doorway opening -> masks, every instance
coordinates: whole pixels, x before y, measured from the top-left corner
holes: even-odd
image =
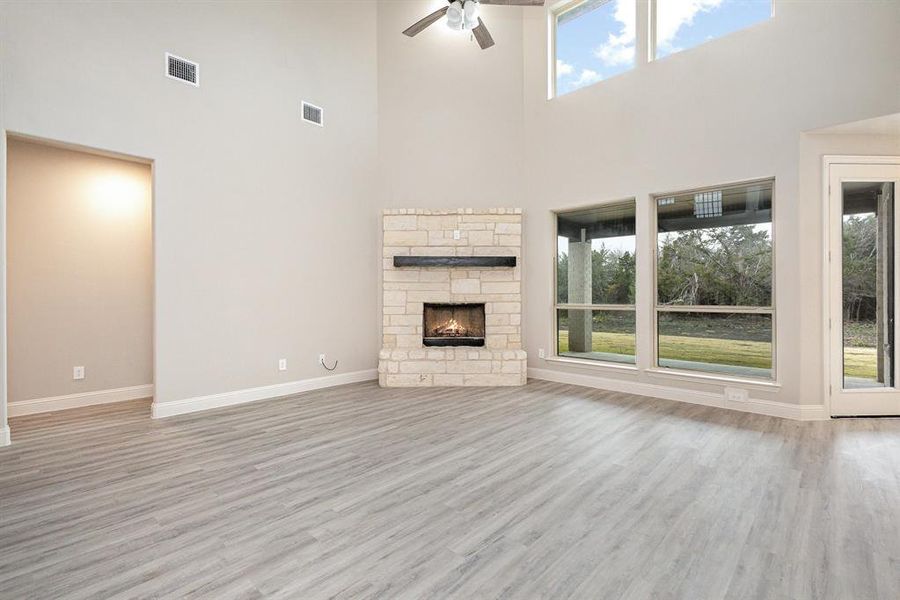
[[[828,210],[828,322],[828,384],[832,416],[867,416],[900,415],[900,389],[895,344],[897,330],[898,298],[896,291],[900,265],[896,191],[900,188],[900,159],[826,157],[824,168]]]
[[[153,351],[154,287],[152,162],[141,159],[31,138],[7,135],[6,245],[7,253],[7,405],[10,418],[128,400],[152,399],[154,386]]]

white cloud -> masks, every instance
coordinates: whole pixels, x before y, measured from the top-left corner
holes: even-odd
[[[594,55],[608,66],[616,66],[633,62],[635,54],[636,20],[635,5],[634,0],[616,0],[614,19],[620,23],[621,27],[619,34],[610,33],[607,40],[594,50]],[[666,0],[674,2],[678,0]]]
[[[630,64],[634,61],[635,51],[633,40],[629,43],[622,43],[619,37],[610,34],[610,39],[594,51],[595,56],[608,66],[615,66],[625,64]]]
[[[682,26],[692,24],[695,16],[701,12],[708,12],[720,6],[723,0],[667,0],[663,2],[659,2],[657,6],[657,46],[664,49],[674,50],[672,43],[679,30]]]
[[[602,80],[603,76],[599,73],[590,69],[581,69],[576,78],[575,75],[578,67],[557,59],[557,77],[568,77],[565,83],[568,89],[573,90]]]
[[[594,83],[602,80],[602,75],[590,69],[582,69],[582,70],[578,78],[572,82],[573,88],[577,88]]]

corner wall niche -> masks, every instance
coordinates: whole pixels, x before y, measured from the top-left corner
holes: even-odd
[[[388,387],[413,386],[504,386],[523,385],[526,380],[526,354],[522,347],[521,249],[522,245],[522,210],[515,208],[437,210],[417,209],[386,209],[383,214],[383,346],[379,356],[379,384]]]

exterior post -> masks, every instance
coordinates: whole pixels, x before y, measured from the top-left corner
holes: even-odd
[[[591,242],[586,239],[586,229],[581,229],[581,241],[569,240],[568,249],[568,304],[592,304],[592,281]],[[592,352],[592,311],[588,309],[568,309],[569,351],[574,352]]]
[[[888,189],[877,196],[876,212],[877,222],[876,237],[876,335],[877,381],[888,386],[892,385],[892,354],[890,330],[893,325],[893,305],[894,293],[893,270],[893,229],[894,225],[893,202]]]

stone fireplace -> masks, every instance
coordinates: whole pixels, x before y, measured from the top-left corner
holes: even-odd
[[[523,385],[526,380],[526,354],[522,348],[521,324],[522,314],[521,280],[522,216],[521,208],[435,210],[417,209],[386,209],[383,216],[383,347],[379,356],[379,381],[382,386],[474,386]]]

